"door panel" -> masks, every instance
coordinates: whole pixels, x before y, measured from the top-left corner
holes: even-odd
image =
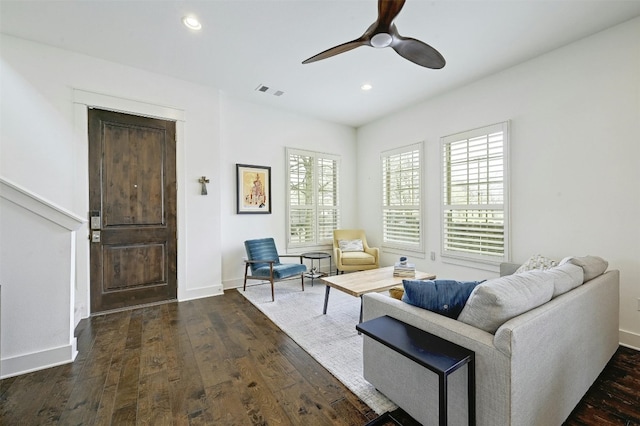
[[[93,215],[99,215],[99,229],[93,228],[100,233],[99,239],[93,238],[90,250],[91,262],[91,307],[92,313],[166,300],[175,299],[177,294],[176,275],[176,185],[175,162],[175,122],[147,118],[93,109],[89,111],[89,141],[90,209]]]

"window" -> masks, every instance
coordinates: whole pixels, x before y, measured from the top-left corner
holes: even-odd
[[[415,251],[422,251],[421,210],[421,168],[422,144],[421,143],[381,153],[382,175],[382,209],[383,245],[394,248],[407,249]]]
[[[339,186],[338,182],[340,157],[321,153],[291,149],[287,149],[287,158],[289,175],[288,184],[288,209],[287,213],[289,234],[288,247],[301,247],[332,244],[333,236],[333,230],[339,227]]]
[[[508,121],[498,124],[453,135],[442,138],[442,180],[443,184],[442,221],[442,256],[495,264],[508,260],[509,201],[508,194]]]

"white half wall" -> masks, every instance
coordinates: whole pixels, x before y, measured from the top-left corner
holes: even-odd
[[[568,256],[597,255],[609,260],[609,268],[621,270],[620,303],[621,342],[637,348],[640,335],[640,313],[637,300],[640,296],[640,107],[640,17],[454,91],[424,102],[358,129],[358,181],[373,184],[358,186],[358,218],[375,243],[381,242],[381,189],[378,168],[380,151],[424,140],[425,154],[424,222],[426,255],[414,258],[418,268],[436,273],[439,278],[474,279],[493,277],[495,273],[443,263],[440,257],[440,161],[439,140],[443,136],[511,119],[511,241],[513,262],[523,262],[535,253],[558,259]],[[381,263],[389,265],[396,259],[397,253],[386,252]],[[436,252],[436,261],[429,260],[430,252]],[[453,61],[446,67],[456,67]]]
[[[73,361],[77,353],[73,322],[74,284],[75,278],[76,232],[85,220],[40,198],[11,182],[0,178],[0,234],[2,241],[0,248],[0,279],[3,294],[0,325],[0,378],[8,377]]]

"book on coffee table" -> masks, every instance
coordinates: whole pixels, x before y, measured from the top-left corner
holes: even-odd
[[[394,266],[393,275],[396,277],[411,278],[415,278],[415,264],[411,263],[405,263],[397,262]]]

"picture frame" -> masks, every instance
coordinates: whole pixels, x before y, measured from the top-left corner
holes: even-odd
[[[236,164],[236,184],[237,214],[272,214],[271,199],[271,167],[267,166],[263,166],[242,164]]]

